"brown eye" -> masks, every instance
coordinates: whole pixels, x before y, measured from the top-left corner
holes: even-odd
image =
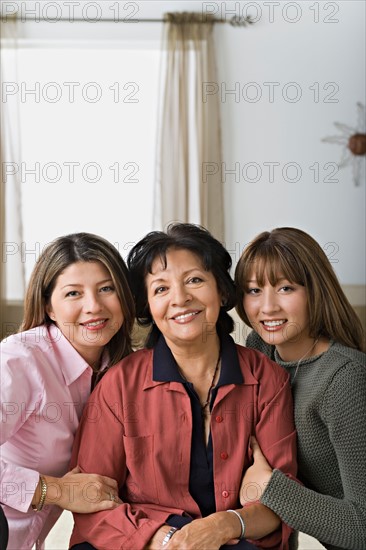
[[[154,294],[160,294],[167,290],[167,287],[161,286],[159,287],[158,287],[154,290]]]
[[[247,295],[248,294],[254,295],[259,294],[260,290],[259,288],[248,288],[246,291]]]
[[[199,277],[193,277],[187,282],[192,283],[201,283],[203,280]]]

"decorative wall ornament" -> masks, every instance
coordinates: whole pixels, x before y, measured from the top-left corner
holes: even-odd
[[[326,137],[322,139],[323,142],[332,143],[343,145],[342,155],[339,165],[338,165],[340,169],[351,164],[353,173],[353,181],[356,186],[360,186],[362,178],[365,174],[366,148],[366,130],[365,107],[362,103],[358,102],[357,105],[357,125],[355,129],[343,123],[335,122],[334,125],[341,133],[340,135]]]

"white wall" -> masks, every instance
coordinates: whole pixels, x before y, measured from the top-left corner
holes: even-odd
[[[248,29],[234,29],[226,25],[218,26],[216,33],[220,79],[225,170],[240,168],[239,175],[224,173],[227,247],[233,251],[236,258],[239,250],[259,232],[286,225],[299,227],[313,235],[325,249],[342,283],[348,285],[365,284],[365,180],[358,188],[353,184],[351,167],[336,169],[342,154],[342,146],[320,142],[323,137],[342,134],[332,124],[336,121],[355,127],[357,123],[356,102],[365,100],[365,3],[357,1],[337,2],[270,2],[240,3],[241,10],[252,4],[251,12],[261,14],[260,20]],[[270,182],[270,167],[264,163],[279,162],[274,168],[274,176]],[[238,3],[226,2],[225,9],[232,7],[238,11]],[[236,86],[241,96],[225,93]],[[315,181],[316,162],[319,168],[319,182]],[[279,84],[272,85],[274,96],[270,99],[270,82]],[[270,6],[275,11],[271,21]],[[301,94],[301,98],[295,102],[290,101]],[[319,14],[319,23],[313,22]]]

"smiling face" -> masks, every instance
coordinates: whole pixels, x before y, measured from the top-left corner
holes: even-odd
[[[309,334],[309,319],[307,294],[304,286],[289,281],[280,273],[276,282],[273,286],[266,276],[262,285],[258,283],[254,269],[245,285],[243,304],[246,314],[252,326],[265,342],[275,346],[283,360],[290,361],[300,358],[311,345],[313,339]]]
[[[188,250],[171,249],[166,252],[166,268],[159,257],[155,259],[152,265],[152,273],[148,273],[146,277],[146,285],[149,308],[156,325],[164,336],[169,346],[180,346],[194,345],[199,347],[217,339],[215,326],[219,316],[221,304],[221,298],[214,275],[209,271],[205,270],[199,257]]]
[[[49,302],[46,309],[47,313],[81,356],[91,365],[95,364],[99,359],[104,347],[119,330],[124,320],[120,302],[113,283],[110,273],[100,261],[86,262],[81,261],[69,265],[58,277]]]

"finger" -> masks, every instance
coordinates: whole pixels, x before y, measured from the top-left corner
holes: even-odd
[[[115,491],[115,492],[118,491],[118,485],[116,480],[111,478],[107,476],[98,476],[100,477],[100,481],[109,489],[111,489]]]
[[[79,466],[77,466],[75,467],[66,474],[66,475],[77,474],[81,472],[81,470]]]
[[[272,472],[272,468],[269,463],[267,459],[263,453],[257,441],[253,435],[251,438],[251,442],[253,455],[254,465],[260,466],[261,468]]]
[[[253,436],[251,436],[250,442],[254,460],[259,458],[264,457],[264,456],[258,443],[255,437]]]
[[[119,505],[123,503],[121,499],[119,497],[117,493],[111,491],[107,491],[100,499],[99,502],[95,502],[95,505],[103,503],[101,502],[108,503],[112,503],[118,505]],[[115,506],[111,507],[114,508]]]
[[[92,512],[96,512],[106,510],[111,510],[117,508],[120,504],[121,503],[116,501],[116,502],[109,500],[104,500],[100,502],[95,504],[94,503],[93,507]]]
[[[100,501],[104,500],[105,501],[115,502],[119,504],[121,504],[123,501],[119,498],[118,493],[117,493],[113,491],[107,491],[104,496],[100,499]]]

